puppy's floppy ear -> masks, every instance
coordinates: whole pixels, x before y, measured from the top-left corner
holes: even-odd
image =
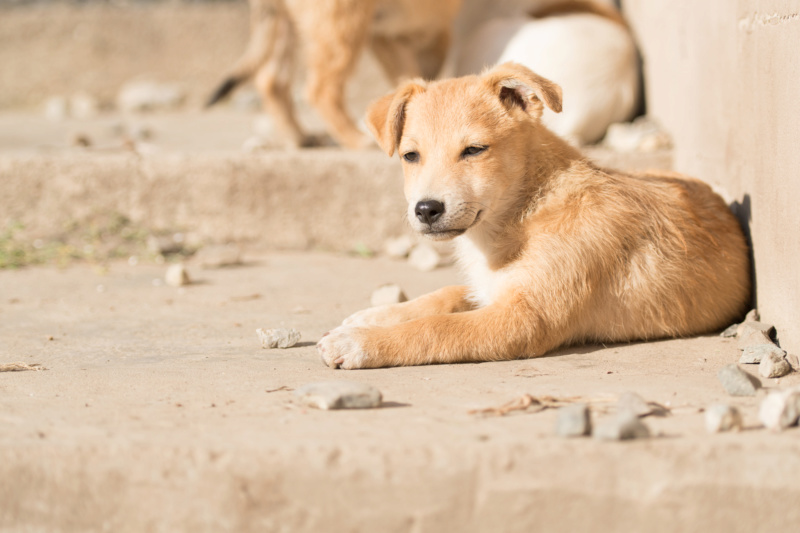
[[[421,79],[407,82],[395,92],[385,96],[371,103],[367,110],[366,119],[367,126],[379,145],[391,157],[400,142],[405,121],[406,111],[406,104],[413,95],[425,91],[426,83]]]
[[[538,75],[523,65],[511,62],[506,62],[484,73],[483,77],[507,107],[520,107],[535,118],[541,117],[544,105],[557,113],[562,111],[562,91],[560,86]]]

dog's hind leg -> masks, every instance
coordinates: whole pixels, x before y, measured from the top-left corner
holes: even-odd
[[[328,125],[329,131],[336,141],[345,147],[353,149],[365,148],[373,144],[369,137],[359,130],[345,109],[344,96],[346,81],[354,69],[361,50],[366,43],[368,27],[373,15],[373,3],[353,0],[338,0],[318,3],[314,7],[313,16],[304,17],[299,23],[303,25],[300,34],[316,37],[305,42],[309,74],[307,84],[308,99]]]
[[[284,138],[287,144],[294,147],[308,146],[312,142],[304,135],[296,118],[294,104],[291,92],[291,84],[294,72],[295,52],[295,29],[288,17],[276,17],[275,22],[271,30],[274,42],[273,51],[268,59],[261,67],[255,77],[255,84],[261,95],[264,108],[272,118],[278,131]]]

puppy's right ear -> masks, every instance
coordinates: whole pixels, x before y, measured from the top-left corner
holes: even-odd
[[[414,94],[424,92],[426,84],[423,80],[412,80],[401,86],[398,90],[375,101],[368,107],[366,117],[367,126],[381,148],[391,157],[401,140],[406,114],[406,104]]]

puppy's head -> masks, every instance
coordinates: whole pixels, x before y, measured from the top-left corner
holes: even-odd
[[[415,230],[437,240],[451,239],[487,220],[496,219],[514,200],[529,163],[532,130],[542,127],[539,120],[545,105],[556,112],[561,112],[561,90],[559,86],[514,63],[506,63],[479,75],[429,83],[419,80],[409,81],[395,92],[373,103],[367,111],[367,124],[381,147],[391,156],[396,150],[403,162],[409,221]]]

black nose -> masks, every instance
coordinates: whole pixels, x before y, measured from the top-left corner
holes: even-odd
[[[432,224],[441,217],[445,210],[444,204],[435,200],[429,200],[425,201],[422,201],[416,204],[415,209],[416,217],[422,222],[428,224]]]

